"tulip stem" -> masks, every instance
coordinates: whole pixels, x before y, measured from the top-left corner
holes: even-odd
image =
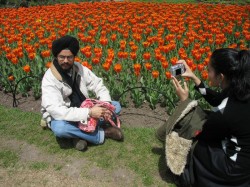
[[[13,100],[13,107],[17,107],[18,103],[16,97],[16,93],[18,84],[23,80],[27,78],[40,78],[36,76],[26,76],[24,77],[23,77],[17,81],[15,85],[14,86],[14,90],[11,83],[9,82],[10,87],[11,89]]]

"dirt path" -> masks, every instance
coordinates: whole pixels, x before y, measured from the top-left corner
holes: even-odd
[[[120,168],[116,170],[105,170],[100,168],[92,163],[83,157],[78,158],[70,157],[65,157],[62,155],[53,155],[43,152],[33,145],[30,145],[25,142],[18,142],[15,140],[7,140],[0,137],[0,150],[4,150],[7,149],[16,152],[20,157],[18,162],[14,168],[0,168],[0,186],[5,187],[14,186],[22,187],[33,186],[39,187],[46,186],[54,187],[58,186],[67,187],[71,186],[75,187],[80,186],[86,186],[90,187],[95,186],[103,186],[101,187],[110,186],[108,187],[117,186],[133,186],[133,182],[137,177],[137,184],[138,182],[138,178],[133,172],[126,169]],[[49,163],[46,168],[34,170],[29,167],[32,167],[32,163]],[[56,167],[61,168],[56,171]],[[139,186],[143,186],[141,183]]]

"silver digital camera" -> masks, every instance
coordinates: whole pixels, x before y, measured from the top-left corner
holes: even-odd
[[[184,73],[185,71],[185,66],[182,64],[177,64],[175,65],[170,67],[170,69],[171,75],[175,77],[180,75]]]

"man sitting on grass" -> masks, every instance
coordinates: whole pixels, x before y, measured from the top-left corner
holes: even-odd
[[[98,144],[103,144],[106,137],[119,141],[123,141],[123,135],[121,129],[107,124],[98,123],[96,130],[92,133],[88,133],[83,131],[78,128],[78,121],[87,121],[91,117],[98,119],[102,119],[104,116],[111,115],[109,110],[96,104],[93,108],[80,108],[81,103],[87,98],[89,98],[88,92],[90,91],[94,93],[99,100],[111,103],[116,107],[115,113],[119,113],[121,109],[119,102],[111,101],[111,97],[108,90],[104,85],[102,79],[98,77],[90,70],[74,60],[79,50],[79,43],[76,38],[69,36],[64,36],[52,42],[52,52],[54,59],[52,64],[45,74],[42,81],[42,106],[41,110],[43,118],[56,136],[58,141],[65,140],[71,141],[77,150],[84,151],[87,147],[87,143]]]

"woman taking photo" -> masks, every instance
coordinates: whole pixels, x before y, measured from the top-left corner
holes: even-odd
[[[220,88],[221,92],[217,92],[209,88],[193,73],[184,60],[177,61],[183,63],[186,69],[182,76],[190,78],[194,81],[196,90],[200,92],[205,99],[213,108],[208,115],[207,120],[203,126],[202,132],[197,136],[198,142],[194,149],[192,158],[193,166],[193,171],[194,179],[192,186],[205,187],[227,187],[231,186],[244,187],[250,186],[250,51],[246,50],[239,51],[235,49],[228,48],[216,49],[212,54],[208,66],[208,76],[211,86]],[[180,101],[184,101],[188,99],[189,91],[185,82],[183,87],[177,79],[173,76],[173,84]]]

